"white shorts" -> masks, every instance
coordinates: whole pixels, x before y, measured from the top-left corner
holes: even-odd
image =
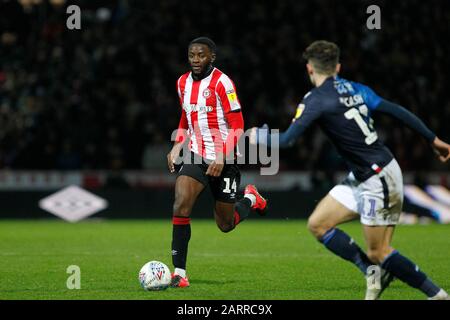
[[[402,211],[403,199],[403,179],[401,170],[396,160],[394,158],[382,171],[363,182],[356,180],[352,172],[341,184],[336,186],[328,193],[335,199],[349,209],[360,214],[362,224],[370,226],[374,226],[397,225]]]

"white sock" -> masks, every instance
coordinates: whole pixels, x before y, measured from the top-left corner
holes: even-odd
[[[243,196],[245,197],[243,198],[246,198],[250,200],[251,202],[251,206],[254,206],[256,203],[256,196],[252,194],[247,194]]]
[[[440,289],[440,290],[435,296],[427,298],[429,299],[427,300],[448,300],[450,299],[448,294],[442,289]]]
[[[445,297],[449,296],[448,295],[446,291],[441,288],[437,295],[435,296]]]
[[[174,273],[176,275],[178,275],[184,278],[186,277],[186,271],[185,269],[175,268]]]

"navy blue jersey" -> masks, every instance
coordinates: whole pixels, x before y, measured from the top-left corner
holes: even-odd
[[[279,139],[274,140],[282,147],[292,146],[296,140],[313,122],[317,122],[322,129],[333,143],[357,179],[364,181],[379,171],[393,159],[393,155],[378,138],[371,117],[371,112],[375,110],[393,116],[425,138],[429,144],[434,142],[436,136],[420,119],[403,107],[379,97],[367,86],[335,76],[328,78],[318,87],[307,93],[297,108],[296,114],[290,127],[284,132],[279,134]],[[257,142],[270,145],[272,140],[268,135],[267,124],[263,128],[257,129]]]
[[[367,86],[337,77],[330,77],[323,84],[307,93],[298,107],[293,123],[286,132],[280,135],[280,146],[293,144],[292,137],[296,137],[312,123],[317,122],[321,128],[333,143],[357,179],[363,181],[367,179],[393,159],[392,153],[379,139],[373,125],[371,117],[371,111],[375,110],[382,100]]]

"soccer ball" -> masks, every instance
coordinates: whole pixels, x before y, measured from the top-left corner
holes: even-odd
[[[164,290],[168,288],[171,280],[171,275],[170,270],[167,265],[161,262],[157,261],[150,261],[144,265],[141,269],[139,273],[139,281],[141,285],[145,290],[152,291]]]

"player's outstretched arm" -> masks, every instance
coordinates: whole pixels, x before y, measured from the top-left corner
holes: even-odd
[[[446,162],[450,159],[450,145],[441,140],[437,137],[436,136],[432,144],[433,149],[435,153],[441,162],[445,163]]]
[[[415,115],[403,107],[399,105],[383,99],[375,109],[376,110],[393,116],[399,120],[407,126],[417,132],[425,138],[431,145],[434,151],[438,157],[440,161],[445,162],[449,160],[450,156],[450,145],[446,143],[441,140]]]
[[[267,124],[265,124],[260,128],[252,128],[250,135],[250,144],[260,144],[270,146],[277,146],[280,148],[287,148],[293,146],[295,142],[305,129],[306,127],[294,122],[289,127],[286,131],[279,133],[278,138],[273,142],[274,135],[269,133],[269,128]]]
[[[295,142],[308,127],[320,117],[323,112],[321,103],[308,92],[301,103],[297,107],[295,115],[290,125],[286,131],[279,133],[278,138],[276,135],[270,134],[268,125],[266,124],[261,128],[252,128],[250,135],[250,143],[285,148],[292,147],[295,143]]]

